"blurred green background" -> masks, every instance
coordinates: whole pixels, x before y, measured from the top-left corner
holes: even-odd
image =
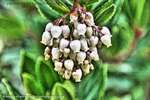
[[[106,25],[110,28],[112,35],[112,47],[108,48],[104,47],[99,51],[103,64],[100,64],[100,69],[94,72],[83,80],[84,81],[78,84],[71,81],[66,81],[62,79],[53,71],[53,64],[50,62],[45,62],[43,59],[43,52],[45,47],[40,43],[42,33],[46,24],[50,21],[53,21],[63,15],[69,12],[69,10],[73,4],[73,0],[0,0],[0,81],[0,96],[1,100],[44,100],[48,100],[48,98],[35,97],[37,96],[64,95],[66,96],[58,100],[127,100],[150,100],[150,0],[80,0],[80,3],[93,13],[95,19],[95,23],[100,26]],[[25,95],[31,95],[34,97],[24,97]],[[8,95],[12,97],[8,98],[3,97],[8,96]],[[52,98],[52,100],[56,100],[56,98]],[[100,96],[96,97],[97,93]],[[15,97],[17,96],[23,96],[23,97]],[[94,65],[98,67],[98,64]],[[83,90],[86,88],[85,92]]]

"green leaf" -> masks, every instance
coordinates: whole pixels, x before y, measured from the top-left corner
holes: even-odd
[[[7,89],[9,98],[11,98],[11,100],[17,100],[10,85],[9,85],[7,80],[6,79],[2,79],[2,81],[6,88]],[[5,99],[6,99],[6,98],[5,97]]]
[[[69,13],[70,10],[69,9],[66,5],[67,4],[65,4],[60,0],[45,0],[48,2],[49,6],[56,10],[57,11],[62,14]]]
[[[29,94],[36,95],[42,96],[40,95],[44,95],[43,87],[42,87],[40,83],[39,84],[37,80],[36,82],[36,80],[32,75],[27,73],[23,73],[22,75],[23,79],[23,83],[26,91],[28,95]]]
[[[23,72],[28,73],[29,73],[35,76],[35,63],[34,59],[23,50],[20,52],[20,54],[21,62],[20,60],[21,73],[25,73]]]
[[[94,12],[95,22],[99,25],[103,25],[108,23],[114,15],[116,11],[116,7],[113,3],[112,0],[110,0],[104,3],[102,4],[104,5],[100,5],[100,6],[95,8]]]
[[[86,100],[96,100],[94,99],[102,98],[104,94],[105,90],[105,88],[107,77],[107,65],[105,64],[101,64],[101,62],[99,61],[95,62],[93,62],[95,68],[93,72],[86,77],[87,78],[83,79],[79,85],[78,90],[78,95],[79,99]],[[84,92],[80,92],[82,91],[84,90]]]
[[[54,20],[61,16],[62,15],[55,10],[50,7],[45,0],[34,0],[34,2],[38,10],[42,16],[50,20]]]
[[[36,64],[35,68],[36,74],[38,81],[42,84],[45,89],[45,92],[47,90],[51,90],[51,89],[56,82],[60,81],[60,79],[57,73],[55,72],[54,71],[53,66],[51,60],[50,63],[46,63],[43,59],[42,57],[39,57],[36,62]]]
[[[23,33],[25,32],[25,27],[22,22],[18,17],[14,15],[14,16],[9,14],[3,13],[0,11],[0,37],[7,38],[12,38],[10,39],[15,38],[15,39],[18,38],[25,36],[24,35]]]
[[[55,99],[60,100],[75,100],[75,88],[73,84],[69,81],[65,81],[63,84],[59,83],[56,83],[53,88],[51,94],[51,98],[52,96],[51,100],[57,100]]]

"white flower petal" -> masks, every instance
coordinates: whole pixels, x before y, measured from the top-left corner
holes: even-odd
[[[45,30],[45,31],[49,31],[50,32],[53,25],[51,22],[47,24]]]
[[[64,38],[68,38],[70,34],[70,30],[68,25],[64,25],[62,26],[61,26]]]
[[[43,31],[41,43],[45,45],[48,45],[51,39],[50,33],[47,31],[45,31],[44,33]]]
[[[86,25],[84,24],[80,24],[80,22],[77,26],[77,31],[79,35],[84,36],[85,36],[86,30]]]
[[[76,71],[72,73],[72,76],[75,81],[76,82],[80,82],[81,81],[82,73],[81,69],[77,69]]]
[[[53,26],[51,29],[51,34],[53,38],[57,38],[61,35],[62,31],[62,28],[58,26]]]
[[[86,53],[84,52],[81,52],[77,53],[77,58],[78,64],[82,64],[86,57]]]
[[[79,40],[74,40],[70,42],[70,48],[75,52],[79,52],[81,48],[81,44]]]
[[[108,47],[112,46],[111,41],[111,36],[109,35],[105,35],[101,37],[101,39],[102,43]]]
[[[64,65],[67,70],[72,70],[74,66],[74,64],[73,60],[69,59],[64,61]]]

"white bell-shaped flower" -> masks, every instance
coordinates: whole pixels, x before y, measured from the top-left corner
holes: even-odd
[[[77,58],[76,58],[78,62],[78,64],[82,64],[86,57],[86,53],[81,51],[82,52],[77,53]]]
[[[69,70],[65,70],[63,77],[66,79],[70,79],[71,77],[72,72]]]
[[[55,71],[60,72],[62,70],[63,64],[62,62],[55,61],[54,64],[55,68],[54,69]]]
[[[64,25],[62,26],[61,26],[63,34],[64,39],[65,38],[68,38],[70,34],[70,29],[68,25]]]
[[[81,69],[77,69],[76,71],[72,73],[72,76],[75,81],[76,82],[80,82],[82,77],[82,73]]]
[[[69,56],[70,50],[69,48],[64,48],[63,54],[64,52],[64,57],[68,58],[67,57]]]
[[[86,30],[86,26],[87,25],[78,23],[77,26],[77,31],[80,37],[81,36],[85,36]]]
[[[99,60],[99,57],[98,52],[96,46],[95,49],[91,50],[90,56],[92,60],[97,61]]]
[[[51,36],[49,32],[47,31],[45,31],[44,33],[43,31],[41,43],[45,45],[48,45],[51,39]]]
[[[51,27],[51,34],[53,38],[57,38],[61,35],[62,31],[62,28],[59,26],[55,26],[57,25]]]
[[[63,49],[69,46],[69,41],[63,38],[60,40],[60,42],[59,47],[62,52],[63,50]]]
[[[92,36],[93,32],[93,31],[92,27],[87,27],[86,31],[86,35],[88,38]]]
[[[109,35],[105,35],[101,37],[101,39],[102,43],[108,47],[112,46],[111,41],[111,36]]]
[[[50,33],[52,26],[53,28],[53,24],[51,22],[47,24],[45,30],[45,31],[49,31]]]
[[[90,39],[90,44],[93,48],[94,47],[98,44],[99,40],[100,39],[96,36],[92,36]]]
[[[110,35],[111,36],[110,30],[105,26],[103,28],[102,26],[101,33],[104,35]]]
[[[71,48],[73,52],[79,52],[81,48],[81,42],[78,40],[74,40],[70,42],[70,48]]]
[[[85,38],[83,38],[80,40],[81,44],[81,49],[85,51],[88,51],[89,49],[87,41]]]
[[[86,12],[85,20],[86,24],[90,26],[94,26],[95,25],[94,21],[94,17],[93,17],[92,13],[88,12]]]
[[[73,60],[69,59],[64,61],[64,65],[67,70],[72,70],[74,66],[74,64]]]
[[[60,58],[61,54],[59,48],[52,48],[51,53],[53,61],[54,60],[58,60]]]

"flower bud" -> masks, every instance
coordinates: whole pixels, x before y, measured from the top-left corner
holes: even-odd
[[[94,20],[92,13],[88,12],[86,12],[85,21],[88,26],[94,26],[95,25]]]
[[[90,65],[88,64],[84,64],[86,65],[82,65],[82,69],[85,75],[90,73]]]
[[[99,56],[97,50],[98,49],[95,49],[91,51],[90,56],[92,60],[97,61],[99,60]]]
[[[72,76],[75,81],[76,82],[80,82],[81,81],[82,73],[81,69],[77,69],[76,71],[72,73]]]
[[[70,52],[69,56],[70,58],[71,59],[75,61],[76,59],[76,53],[74,52]]]
[[[74,40],[70,42],[70,48],[71,48],[73,52],[79,52],[81,48],[81,44],[79,40]]]
[[[62,62],[55,61],[54,64],[55,68],[54,69],[55,71],[60,72],[62,70],[63,64]]]
[[[93,31],[92,27],[87,27],[86,31],[86,35],[88,38],[92,36],[93,32]]]
[[[90,44],[93,48],[94,47],[98,44],[99,38],[96,36],[92,36],[90,39]]]
[[[85,38],[83,38],[80,40],[81,44],[81,49],[85,51],[88,51],[89,49],[88,44]]]
[[[68,47],[69,43],[69,41],[63,38],[60,40],[60,42],[59,47],[62,52],[64,48]]]
[[[49,60],[50,56],[50,48],[48,47],[46,47],[44,52],[45,60]]]
[[[45,30],[46,31],[50,32],[53,25],[51,22],[47,24]]]
[[[61,35],[62,31],[62,28],[58,26],[53,26],[51,29],[51,34],[53,38],[57,38]]]
[[[68,25],[64,25],[62,26],[61,26],[63,34],[64,39],[65,38],[68,38],[70,34],[70,30]]]
[[[109,35],[105,35],[101,37],[101,39],[102,43],[108,47],[112,46],[111,41],[111,36]]]
[[[84,52],[81,52],[77,53],[77,58],[76,58],[78,62],[78,64],[82,64],[86,57],[86,53]]]
[[[48,45],[51,39],[50,33],[48,31],[44,31],[46,32],[43,32],[41,43],[45,45]]]
[[[90,64],[90,69],[93,70],[94,70],[94,65],[92,64]]]
[[[104,35],[110,35],[111,37],[111,34],[108,28],[104,26],[103,28],[102,26],[101,33]]]
[[[72,74],[70,70],[65,70],[65,72],[63,76],[65,79],[70,79],[71,75]]]
[[[69,56],[70,50],[69,48],[64,48],[63,54],[64,52],[64,57],[68,58],[67,57]]]
[[[52,48],[51,54],[52,56],[53,61],[54,60],[58,60],[60,58],[61,54],[58,48]]]
[[[84,24],[80,24],[78,23],[77,27],[77,31],[80,37],[81,36],[85,36],[86,30],[86,25]]]
[[[74,66],[74,64],[73,60],[69,59],[64,61],[64,65],[67,70],[72,70]]]
[[[73,32],[73,36],[75,39],[79,39],[79,36],[77,31],[76,28]]]

